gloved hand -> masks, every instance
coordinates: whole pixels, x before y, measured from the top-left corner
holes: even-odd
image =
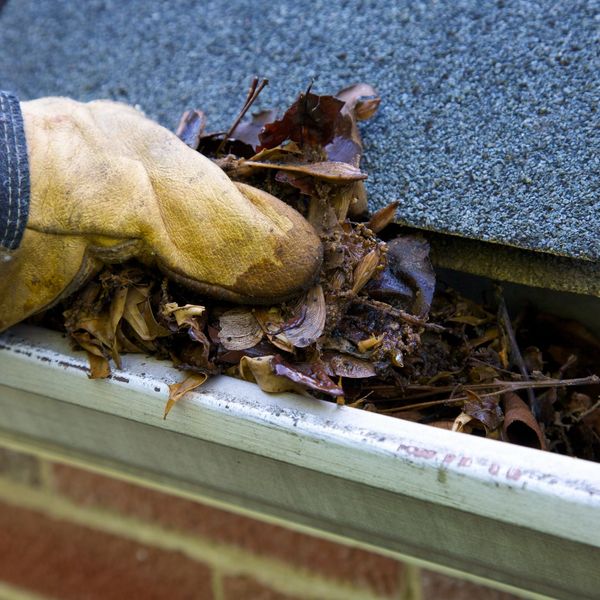
[[[0,331],[73,292],[106,263],[120,262],[134,257],[146,264],[157,267],[174,280],[210,296],[238,302],[261,303],[281,301],[312,285],[323,257],[320,242],[312,226],[297,212],[271,195],[246,185],[233,183],[216,165],[181,142],[176,136],[126,105],[104,100],[85,104],[64,98],[47,98],[21,103],[28,151],[31,186],[30,212],[21,245],[0,260]]]

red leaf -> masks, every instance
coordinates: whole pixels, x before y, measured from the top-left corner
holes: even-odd
[[[332,96],[320,96],[310,93],[301,93],[297,100],[286,112],[282,119],[266,124],[259,136],[261,148],[272,148],[289,139],[298,143],[315,146],[328,144],[334,137],[336,119],[345,103]]]

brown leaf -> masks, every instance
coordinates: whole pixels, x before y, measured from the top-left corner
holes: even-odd
[[[292,381],[300,384],[306,388],[325,393],[334,397],[339,397],[344,395],[343,389],[332,381],[327,374],[324,365],[319,362],[292,364],[282,359],[279,355],[275,355],[272,359],[271,363],[274,373],[277,375],[285,377]]]
[[[267,337],[269,342],[281,350],[291,353],[294,351],[294,346],[286,336],[284,332],[286,327],[290,327],[302,321],[305,315],[301,308],[303,307],[298,308],[299,314],[294,314],[291,318],[286,321],[283,314],[282,307],[274,307],[265,308],[257,308],[253,309],[254,315],[260,327]]]
[[[170,317],[174,318],[178,329],[183,329],[187,328],[187,333],[192,340],[204,343],[205,337],[203,332],[204,318],[206,311],[204,306],[192,304],[187,304],[180,306],[175,302],[167,302],[161,306],[160,313],[162,318],[168,321]],[[158,330],[157,337],[162,334]]]
[[[108,359],[106,357],[97,355],[97,354],[87,351],[87,355],[90,368],[90,379],[98,379],[105,378],[109,377],[111,371]]]
[[[326,314],[326,305],[321,285],[316,285],[308,291],[296,308],[294,312],[302,314],[302,318],[289,326],[285,324],[281,328],[286,337],[295,347],[302,348],[306,347],[314,343],[322,334],[325,326]]]
[[[182,116],[176,131],[176,135],[187,145],[196,151],[199,146],[200,138],[204,130],[206,123],[206,115],[201,111],[195,109],[186,111]]]
[[[165,419],[172,408],[185,394],[199,387],[206,381],[208,377],[206,374],[192,373],[182,382],[169,385],[169,389],[170,391],[168,400],[165,406],[163,419]]]
[[[538,423],[525,402],[515,392],[507,392],[503,397],[504,411],[505,415],[503,429],[503,439],[509,442],[532,448],[546,450],[546,446],[544,437]]]
[[[190,319],[201,316],[206,312],[206,307],[199,305],[187,304],[180,306],[174,302],[167,303],[163,306],[162,313],[166,316],[172,314],[175,318],[178,326],[189,325]]]
[[[224,347],[229,350],[244,350],[253,347],[262,340],[263,336],[262,328],[251,310],[243,307],[241,307],[224,312],[219,318],[220,331],[219,332],[219,340]]]
[[[395,201],[380,209],[373,214],[368,222],[367,227],[377,234],[391,223],[392,223],[400,202]]]
[[[289,139],[301,145],[318,146],[323,146],[329,143],[333,138],[336,120],[343,106],[344,102],[332,96],[319,96],[309,92],[300,94],[297,100],[286,112],[282,119],[266,124],[259,135],[260,148],[272,148]]]
[[[248,160],[243,163],[246,166],[258,169],[271,169],[293,173],[335,183],[352,182],[366,179],[367,175],[352,165],[342,162],[327,161],[310,163],[278,163],[260,162]]]
[[[242,357],[239,364],[239,372],[242,379],[258,384],[262,391],[271,393],[288,392],[293,392],[302,393],[304,390],[303,386],[299,385],[288,378],[281,376],[275,374],[272,364],[273,355],[252,358],[247,356]]]
[[[352,292],[356,294],[366,285],[375,273],[379,265],[380,265],[381,255],[378,248],[375,248],[365,255],[354,270],[353,279]]]
[[[290,185],[300,190],[304,194],[308,196],[314,196],[316,193],[316,183],[318,180],[311,176],[305,175],[279,170],[275,176],[277,182]]]
[[[335,123],[335,133],[331,142],[325,148],[328,158],[332,160],[346,162],[358,168],[362,155],[362,142],[357,123],[358,119],[367,118],[374,113],[380,101],[372,87],[366,84],[357,84],[340,91],[336,96],[345,103]]]
[[[159,325],[153,317],[149,301],[150,286],[144,287],[129,287],[126,299],[123,314],[124,321],[127,321],[139,338],[144,341],[152,341],[161,335],[170,335],[169,331]]]
[[[486,430],[490,432],[497,430],[502,424],[504,415],[499,405],[496,397],[485,396],[481,396],[470,390],[466,390],[466,394],[471,400],[465,401],[462,411],[485,426]]]
[[[371,118],[375,113],[380,105],[381,99],[373,87],[364,83],[360,83],[349,86],[343,89],[336,94],[337,98],[343,101],[345,105],[342,111],[353,113],[357,120],[365,120]]]
[[[265,125],[276,120],[277,116],[275,110],[263,110],[252,115],[252,119],[241,122],[232,132],[231,137],[245,143],[256,149],[260,144],[259,136]]]
[[[411,302],[408,307],[413,314],[422,317],[428,315],[435,289],[435,273],[429,258],[429,243],[422,236],[406,234],[398,237],[388,242],[387,265],[381,275],[370,283],[368,289],[369,295],[374,298],[389,302],[400,301]]]
[[[323,362],[326,366],[329,375],[354,379],[367,378],[375,376],[376,372],[372,363],[347,354],[331,352],[325,352],[322,357]]]

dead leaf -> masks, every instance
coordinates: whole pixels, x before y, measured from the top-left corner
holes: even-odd
[[[324,393],[336,397],[343,396],[344,392],[342,388],[334,383],[327,374],[324,365],[319,362],[292,364],[282,359],[278,354],[272,358],[271,363],[274,373],[277,375],[285,377],[296,383],[300,383],[303,387]]]
[[[357,358],[348,354],[327,352],[322,355],[322,360],[326,367],[328,374],[332,376],[344,377],[352,379],[368,378],[376,376],[376,372],[371,362]]]
[[[229,350],[244,350],[253,347],[263,339],[263,331],[253,312],[249,309],[241,307],[227,311],[219,317],[219,338],[223,346]]]
[[[373,87],[364,83],[360,83],[346,87],[337,93],[336,97],[344,102],[344,106],[343,111],[353,113],[358,120],[365,120],[371,118],[377,110],[381,102],[381,99]]]
[[[309,92],[300,94],[297,100],[286,112],[282,119],[266,124],[259,135],[260,148],[272,148],[289,139],[301,145],[316,146],[326,146],[333,138],[336,119],[345,103],[332,96],[319,96]]]
[[[311,177],[335,183],[348,182],[352,182],[366,179],[367,175],[351,165],[344,162],[325,161],[321,162],[305,163],[279,163],[261,162],[248,160],[243,163],[244,166],[256,169],[272,169]]]
[[[326,316],[326,305],[321,285],[316,285],[307,292],[303,299],[299,302],[294,311],[295,314],[301,314],[302,318],[298,318],[289,325],[283,323],[281,330],[289,342],[298,348],[304,348],[314,343],[322,334],[325,326]]]
[[[163,311],[162,311],[165,316],[172,314],[175,318],[178,326],[189,324],[189,319],[201,316],[206,312],[205,306],[187,304],[180,306],[174,302],[164,304]]]
[[[184,143],[196,151],[199,146],[200,138],[206,125],[206,115],[201,111],[193,109],[185,112],[182,116],[179,124],[175,133]]]
[[[301,149],[296,142],[288,141],[276,147],[264,149],[257,153],[249,159],[249,161],[260,162],[294,162],[302,159],[303,153]]]
[[[304,388],[288,378],[281,376],[275,374],[272,364],[273,355],[254,358],[243,356],[239,363],[239,372],[242,379],[258,384],[262,391],[271,393],[292,392],[303,393]]]
[[[391,223],[392,223],[399,205],[399,201],[395,201],[376,211],[371,217],[367,225],[374,233],[378,233],[384,229]]]
[[[206,374],[192,373],[182,382],[169,385],[169,397],[164,410],[164,414],[163,418],[165,419],[175,404],[177,402],[186,394],[202,385],[206,381],[208,377]]]
[[[537,422],[526,403],[516,393],[510,392],[503,395],[504,411],[505,415],[503,429],[503,439],[512,443],[538,449],[546,450],[546,445],[544,436]]]
[[[87,351],[87,355],[90,368],[90,378],[95,379],[108,378],[111,372],[109,363],[108,359],[104,356],[98,355],[94,353]]]
[[[498,403],[497,397],[483,395],[481,396],[470,390],[466,390],[466,394],[470,399],[463,404],[463,412],[480,423],[485,427],[487,432],[497,431],[502,424],[504,416],[502,411]]]
[[[153,319],[150,319],[151,311],[148,302],[150,288],[147,286],[142,288],[132,287],[128,291],[123,313],[124,320],[128,322],[139,338],[144,341],[153,341],[159,334],[169,335],[169,331],[160,327]]]
[[[255,149],[260,145],[259,135],[266,124],[276,121],[277,115],[275,111],[270,109],[260,111],[252,115],[252,118],[241,123],[232,131],[231,137],[241,141]]]
[[[471,433],[473,427],[472,425],[475,420],[474,418],[462,411],[455,419],[452,425],[451,430],[455,432],[462,433]],[[480,424],[475,424],[478,425],[480,426]]]
[[[362,354],[374,349],[380,346],[384,339],[385,335],[386,334],[382,334],[378,336],[371,336],[368,338],[359,341],[357,344],[358,351]]]
[[[373,276],[380,265],[381,257],[380,251],[377,247],[364,256],[354,270],[353,279],[352,292],[356,294],[356,293],[360,292]]]
[[[410,301],[410,310],[413,314],[423,317],[428,314],[434,294],[436,281],[434,269],[429,258],[429,243],[421,236],[409,234],[399,236],[387,243],[387,266],[379,277],[370,283],[368,291],[372,297],[386,301],[403,300]]]

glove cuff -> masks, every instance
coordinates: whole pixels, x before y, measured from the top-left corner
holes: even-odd
[[[29,213],[30,187],[29,169],[26,142],[23,119],[18,98],[11,93],[0,91],[0,249],[15,250],[19,245],[23,236]]]

